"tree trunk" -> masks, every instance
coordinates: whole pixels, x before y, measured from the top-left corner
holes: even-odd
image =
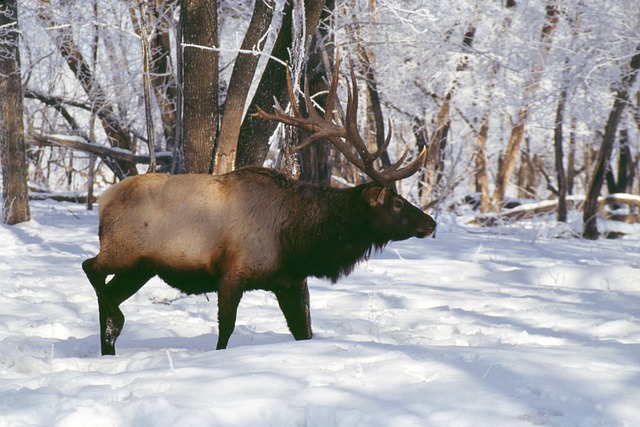
[[[185,172],[190,173],[210,173],[216,136],[218,127],[218,54],[217,50],[218,44],[217,0],[182,0],[181,26],[183,39],[183,71],[184,75],[183,94],[183,145]]]
[[[493,199],[493,205],[498,208],[503,204],[509,182],[514,169],[520,147],[524,138],[525,130],[525,123],[528,116],[528,111],[531,103],[540,83],[541,76],[544,68],[544,62],[551,48],[552,37],[558,21],[558,11],[554,2],[546,6],[546,15],[544,24],[541,33],[542,50],[536,56],[530,78],[530,83],[524,88],[524,104],[518,114],[516,123],[512,130],[503,161],[498,173]]]
[[[488,164],[486,152],[486,145],[489,127],[489,120],[488,113],[485,113],[481,120],[480,129],[475,136],[476,148],[475,152],[476,158],[476,166],[475,170],[476,184],[476,190],[479,194],[480,202],[480,213],[487,213],[491,211],[491,203],[489,193]]]
[[[266,39],[265,35],[269,28],[275,6],[275,0],[256,0],[253,15],[241,47],[242,51],[237,56],[230,80],[222,118],[214,165],[214,174],[221,174],[234,170],[239,135],[244,115],[244,111],[247,98],[260,57],[256,54],[247,53],[248,50],[258,52],[263,49]]]
[[[312,42],[308,56],[306,76],[311,94],[328,91],[331,78],[330,74],[334,60],[333,50],[327,47],[333,45],[333,32],[329,30],[331,15],[334,9],[334,0],[328,0]],[[300,167],[300,181],[313,182],[325,186],[330,186],[333,161],[332,144],[325,140],[321,139],[298,151],[298,159]],[[325,108],[326,94],[319,97],[315,97],[314,101],[318,103],[320,107]],[[298,129],[299,142],[303,141],[310,133]],[[302,108],[304,108],[304,102],[300,102]]]
[[[566,176],[564,166],[563,139],[563,127],[564,113],[567,96],[567,92],[564,88],[560,94],[556,113],[556,117],[554,133],[554,142],[555,166],[558,184],[558,202],[557,219],[561,222],[566,222],[567,218],[567,202],[566,204],[567,189]]]
[[[590,181],[583,213],[583,237],[594,240],[598,238],[599,234],[597,228],[596,216],[597,212],[597,199],[599,195],[604,181],[604,177],[609,165],[614,143],[615,137],[622,113],[628,102],[629,96],[628,91],[632,86],[635,81],[640,65],[640,44],[639,44],[634,55],[631,60],[630,66],[630,70],[623,78],[611,112],[607,121],[601,145],[598,154],[594,172]]]
[[[578,172],[576,165],[576,133],[577,119],[572,117],[570,124],[571,127],[569,137],[569,149],[567,163],[567,178],[566,182],[567,186],[567,194],[572,196],[573,192],[574,184],[576,175]]]
[[[20,54],[19,49],[18,4],[17,0],[0,1],[0,49],[3,53],[0,57],[0,123],[0,163],[2,167],[3,189],[2,222],[11,225],[30,220],[30,211],[28,201],[28,170],[25,153]]]
[[[613,167],[608,167],[606,174],[607,189],[609,193],[626,193],[628,190],[632,183],[629,179],[632,173],[632,166],[633,160],[629,145],[629,137],[627,129],[621,129],[619,133],[619,148],[617,173],[614,177]]]
[[[274,97],[284,106],[287,102],[286,77],[286,69],[282,63],[288,61],[288,51],[292,44],[292,27],[293,23],[292,10],[292,4],[288,2],[283,13],[282,24],[271,54],[272,58],[268,62],[249,107],[249,112],[254,112],[256,105],[266,109],[272,105]],[[255,165],[261,166],[264,162],[268,153],[269,145],[269,139],[277,127],[278,123],[262,119],[248,114],[244,119],[240,131],[238,142],[236,161],[236,167]],[[325,2],[324,0],[305,0],[304,4],[306,16],[305,23],[307,34],[313,34],[318,24]]]

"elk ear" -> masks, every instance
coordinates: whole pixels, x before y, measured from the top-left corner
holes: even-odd
[[[369,189],[365,192],[366,198],[368,202],[371,207],[376,207],[382,205],[384,202],[386,194],[386,187],[381,188],[378,193],[378,188],[374,187]]]

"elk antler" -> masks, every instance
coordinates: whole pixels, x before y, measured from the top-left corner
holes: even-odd
[[[335,124],[332,118],[339,77],[340,56],[337,54],[331,86],[329,90],[324,117],[317,113],[313,105],[309,93],[308,84],[305,80],[304,91],[305,102],[309,117],[303,117],[297,105],[289,69],[287,69],[287,86],[292,115],[287,114],[277,100],[274,114],[268,114],[258,106],[256,115],[265,119],[277,121],[303,129],[313,133],[295,149],[304,148],[314,141],[320,139],[327,139],[353,164],[372,179],[386,186],[390,186],[394,182],[412,175],[417,172],[424,163],[427,149],[423,149],[419,156],[406,166],[401,167],[408,153],[408,147],[398,161],[383,171],[377,170],[374,166],[375,161],[385,152],[390,142],[392,134],[391,127],[383,145],[374,152],[368,150],[367,145],[359,134],[357,121],[358,101],[358,90],[353,65],[349,59],[351,85],[347,79],[348,98],[345,116],[342,120],[343,126]]]

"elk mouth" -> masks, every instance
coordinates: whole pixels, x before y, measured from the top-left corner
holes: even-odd
[[[429,227],[428,229],[424,228],[417,228],[414,232],[414,236],[418,238],[424,238],[430,235],[435,231],[435,227]]]

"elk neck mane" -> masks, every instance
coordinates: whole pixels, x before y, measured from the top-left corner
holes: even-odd
[[[292,181],[285,178],[295,195],[290,206],[290,212],[281,236],[282,258],[282,265],[291,275],[303,277],[312,276],[328,279],[335,283],[340,277],[350,274],[359,262],[368,259],[372,252],[382,250],[388,242],[374,235],[371,225],[371,209],[362,194],[368,185],[363,185],[347,189],[339,189]]]

